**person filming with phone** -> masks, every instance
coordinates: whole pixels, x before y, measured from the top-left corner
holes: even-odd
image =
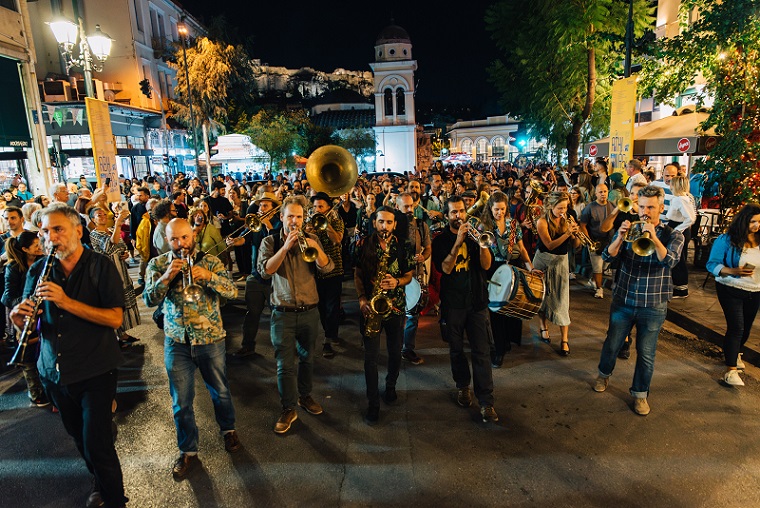
[[[760,262],[760,203],[747,203],[734,217],[726,233],[720,236],[714,241],[707,264],[707,270],[715,276],[717,296],[724,313],[727,324],[723,347],[726,369],[722,379],[724,383],[730,386],[745,386],[738,372],[744,369],[740,351],[748,339],[760,304],[760,271],[756,269]]]

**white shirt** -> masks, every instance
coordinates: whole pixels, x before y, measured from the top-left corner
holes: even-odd
[[[720,276],[715,278],[716,282],[732,287],[752,292],[760,292],[760,246],[752,248],[744,248],[740,257],[739,266],[743,266],[748,263],[757,267],[751,276],[746,277]]]
[[[682,222],[675,229],[682,232],[685,231],[693,225],[696,219],[696,212],[693,197],[689,194],[681,196],[672,196],[669,207],[666,214],[666,219],[671,221]]]
[[[640,172],[629,177],[629,178],[626,184],[626,190],[630,193],[632,188],[635,183],[639,183],[645,186],[648,185],[647,178]]]

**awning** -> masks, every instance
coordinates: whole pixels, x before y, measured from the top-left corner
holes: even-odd
[[[715,132],[713,127],[704,132],[699,125],[706,120],[709,115],[709,110],[705,108],[697,109],[695,105],[688,105],[680,108],[670,116],[634,127],[634,137],[633,156],[641,156],[672,155],[676,156],[685,154],[694,155],[705,155],[714,148],[720,138]],[[592,157],[604,157],[609,156],[609,137],[584,144],[584,153]]]

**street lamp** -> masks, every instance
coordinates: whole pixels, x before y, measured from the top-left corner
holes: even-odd
[[[63,18],[47,23],[53,32],[65,62],[67,75],[72,67],[81,67],[84,72],[85,90],[88,97],[95,98],[92,76],[92,71],[101,72],[105,61],[109,56],[113,39],[101,31],[100,25],[96,25],[95,32],[87,37],[84,33],[83,21],[79,17],[78,24],[66,19]],[[74,56],[74,49],[79,39],[79,46],[78,55]]]
[[[189,68],[188,68],[186,52],[186,38],[188,35],[188,30],[183,20],[177,25],[177,29],[180,36],[182,49],[184,66],[186,74],[188,103],[190,111],[191,126],[193,137],[193,144],[196,168],[196,175],[200,173],[198,152],[198,148],[195,118],[192,101],[192,92],[190,84]],[[210,168],[206,168],[209,173],[209,181],[211,172]]]

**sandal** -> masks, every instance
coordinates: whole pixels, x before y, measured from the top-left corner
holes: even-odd
[[[551,344],[551,339],[549,335],[549,331],[547,327],[547,329],[542,328],[540,329],[541,341],[547,344]]]
[[[569,356],[570,352],[569,347],[569,342],[567,341],[561,341],[561,347],[559,352],[560,356],[566,357]]]

